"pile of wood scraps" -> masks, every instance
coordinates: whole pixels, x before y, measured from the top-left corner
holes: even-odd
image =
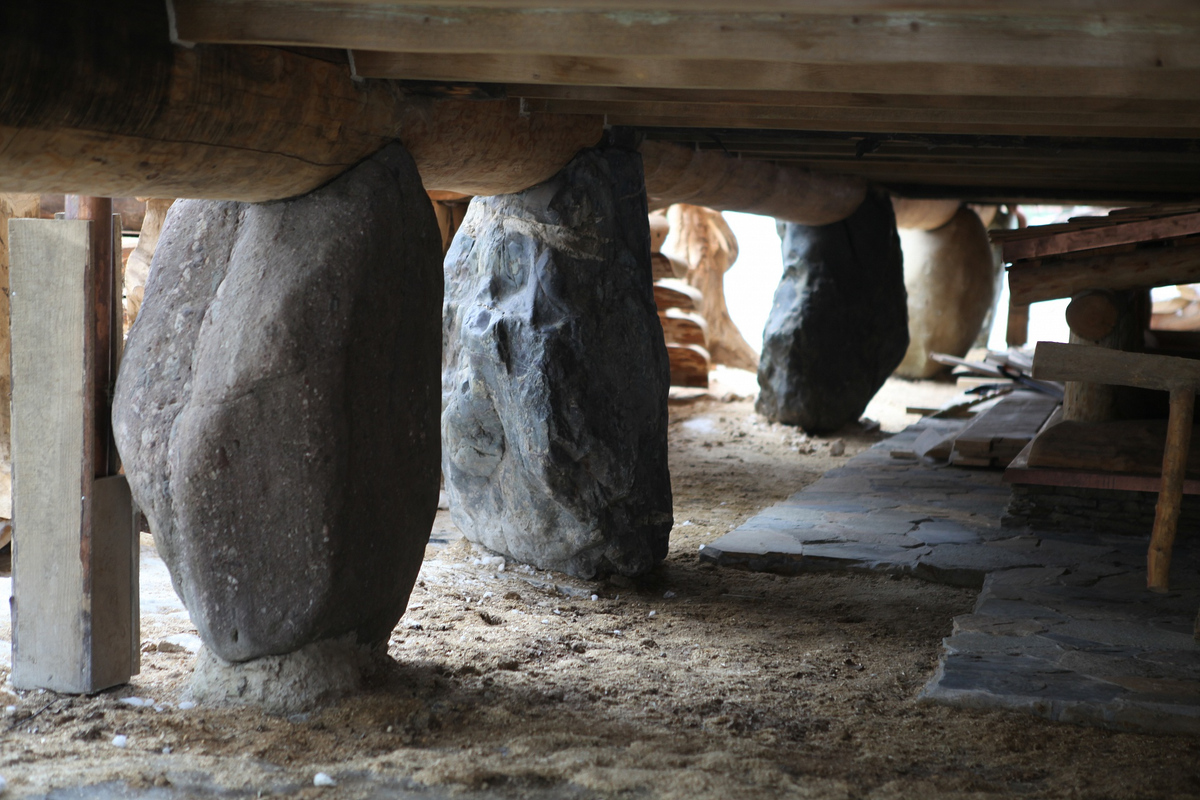
[[[1004,261],[1009,262],[1010,303],[1017,305],[1073,296],[1094,289],[1124,290],[1200,282],[1200,203],[1159,205],[1115,210],[1103,217],[1081,217],[1059,224],[990,232],[991,241],[1002,246]]]

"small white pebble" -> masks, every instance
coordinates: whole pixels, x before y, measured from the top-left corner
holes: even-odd
[[[598,601],[598,595],[594,594],[592,594],[590,599],[592,600],[590,601]],[[11,710],[14,707],[10,707]]]
[[[701,544],[698,549],[700,550],[704,550],[706,547],[706,545],[702,544]]]
[[[495,595],[491,592],[489,591],[484,593],[482,599],[487,600],[485,599],[489,599]]]
[[[551,621],[547,618],[543,618],[541,621],[542,624],[547,624]]]
[[[162,754],[165,755],[170,755],[172,751],[172,749],[170,746],[166,746],[162,748]]]
[[[5,707],[6,714],[11,715],[15,713],[17,709],[15,705],[9,705]],[[592,597],[595,599],[595,596]]]
[[[623,632],[619,629],[614,629],[613,634],[618,636],[623,635]]]
[[[114,747],[123,748],[127,746],[128,740],[126,735],[117,734],[113,738],[111,743]]]
[[[195,703],[191,701],[184,701],[179,704],[178,709],[185,711],[195,708]]]
[[[556,608],[552,610],[555,615],[562,615],[562,611]]]
[[[313,785],[316,787],[334,787],[338,784],[331,776],[323,772],[318,772],[313,779]]]
[[[0,795],[7,791],[7,783],[6,779],[2,776],[0,776]]]
[[[119,699],[119,702],[134,707],[146,707],[153,706],[155,702],[151,699],[131,696],[129,697],[124,697]]]
[[[666,591],[663,596],[664,599],[671,599],[677,596],[676,592],[672,591]]]
[[[648,617],[652,618],[656,616],[657,612],[653,610],[652,610],[648,613]]]
[[[690,520],[685,520],[679,525],[684,526],[690,526],[695,524]]]

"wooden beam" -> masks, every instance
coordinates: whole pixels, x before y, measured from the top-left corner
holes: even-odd
[[[1181,113],[1180,109],[1150,113],[1141,112],[1075,111],[1066,103],[1062,109],[1037,111],[932,107],[893,107],[832,106],[818,103],[803,105],[741,104],[722,102],[599,101],[587,100],[532,99],[526,101],[525,110],[538,113],[607,115],[612,123],[637,118],[646,118],[658,121],[677,118],[673,125],[694,124],[697,119],[712,127],[767,127],[785,129],[796,125],[808,129],[956,132],[1026,132],[1038,136],[1043,131],[1072,131],[1084,136],[1088,130],[1134,132],[1149,130],[1156,136],[1172,135],[1179,138],[1194,138],[1200,129],[1200,113]]]
[[[1040,380],[1094,382],[1171,392],[1178,389],[1200,390],[1200,360],[1168,356],[1129,352],[1093,346],[1043,342],[1036,344],[1033,377]]]
[[[1200,232],[1200,212],[1118,224],[1110,224],[1097,227],[1008,242],[1004,242],[1003,252],[1005,261],[1040,258],[1064,253],[1130,243],[1184,236]]]
[[[354,50],[356,73],[364,77],[443,81],[480,81],[501,83],[746,90],[881,93],[919,95],[1039,97],[1062,97],[1068,86],[1072,97],[1089,97],[1200,100],[1200,70],[1189,68],[1032,67],[922,63],[890,64],[843,64],[783,63],[760,60],[718,61],[695,57],[624,59],[620,58],[534,55],[395,53],[382,51]]]
[[[813,172],[764,162],[732,159],[718,153],[698,151],[667,143],[646,141],[641,146],[648,197],[652,208],[660,208],[675,203],[687,203],[722,210],[734,210],[760,214],[806,225],[824,225],[844,219],[856,210],[866,194],[866,182],[859,179]]]
[[[122,475],[98,477],[97,442],[103,430],[97,419],[108,414],[94,393],[97,364],[108,357],[98,346],[96,305],[97,275],[109,265],[94,263],[98,247],[91,236],[111,234],[111,217],[92,221],[14,220],[11,224],[11,286],[12,314],[14,513],[19,528],[14,535],[14,652],[12,682],[20,689],[44,688],[73,693],[91,693],[126,681],[138,671],[137,598],[137,546],[128,487]]]
[[[1060,260],[1041,264],[1034,262],[1013,264],[1008,271],[1010,295],[1015,303],[1024,304],[1072,296],[1090,289],[1126,290],[1196,282],[1200,281],[1200,246],[1186,246],[1141,248],[1128,252]]]
[[[77,0],[54,7],[5,5],[0,11],[0,84],[9,87],[0,98],[0,189],[14,192],[205,198],[262,201],[302,194],[321,185],[399,137],[414,154],[429,189],[456,189],[460,184],[492,193],[522,190],[554,174],[582,147],[599,141],[602,118],[522,116],[516,103],[410,97],[388,82],[352,80],[348,65],[276,49],[252,47],[172,47],[163,34],[169,27],[162,2],[124,0],[120,13]],[[75,48],[73,41],[106,41],[105,48]]]
[[[1136,14],[1111,13],[1083,24],[1075,15],[909,11],[892,13],[834,14],[665,11],[634,13],[556,7],[494,8],[431,4],[338,2],[305,0],[174,0],[176,34],[180,40],[203,43],[296,45],[381,51],[456,54],[544,55],[577,58],[694,58],[698,52],[715,62],[747,60],[817,64],[919,64],[1138,69],[1159,68],[1200,68],[1200,49],[1196,45],[1199,28],[1194,18],[1159,19]]]
[[[1178,388],[1171,391],[1169,419],[1162,466],[1162,480],[1148,554],[1147,585],[1153,591],[1164,593],[1169,591],[1169,570],[1180,513],[1183,488],[1193,428],[1195,390],[1188,388]]]

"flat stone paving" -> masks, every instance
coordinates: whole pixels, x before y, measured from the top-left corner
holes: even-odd
[[[1147,538],[1080,531],[1050,533],[999,527],[1010,492],[999,471],[955,468],[913,458],[893,458],[892,450],[910,451],[917,436],[930,425],[951,430],[964,422],[926,420],[854,457],[848,463],[701,550],[701,558],[720,565],[787,573],[815,570],[862,570],[906,574],[934,582],[982,589],[972,614],[956,617],[936,674],[920,694],[923,700],[962,707],[1018,709],[1060,721],[1158,733],[1200,733],[1200,646],[1193,637],[1200,601],[1200,551],[1190,539],[1194,531],[1181,530],[1172,561],[1172,592],[1157,595],[1144,588]]]

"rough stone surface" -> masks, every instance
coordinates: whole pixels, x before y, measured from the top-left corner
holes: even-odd
[[[800,426],[810,432],[829,432],[859,418],[869,401],[903,358],[908,345],[907,311],[900,243],[889,198],[871,193],[855,213],[842,222],[816,227],[787,224],[782,226],[784,272],[766,325],[758,373],[760,389],[756,410],[771,420]]]
[[[673,513],[666,451],[668,362],[652,293],[648,225],[640,156],[616,149],[584,151],[552,180],[518,194],[474,199],[447,256],[443,388],[443,467],[453,520],[470,540],[521,561],[581,577],[614,572],[633,576],[665,557]]]
[[[388,658],[378,650],[355,642],[353,635],[339,639],[314,642],[286,655],[267,656],[244,662],[230,663],[213,654],[208,648],[202,648],[198,655],[189,688],[191,698],[198,703],[212,706],[251,705],[273,714],[292,714],[305,712],[352,694],[361,689],[365,679],[387,665]]]
[[[1087,528],[1106,533],[1145,536],[1153,529],[1158,493],[1114,490],[1033,485],[1014,485],[1011,499],[1001,522],[1007,527],[1029,527],[1045,531],[1067,531]],[[1180,531],[1200,529],[1200,495],[1183,495],[1179,527]]]
[[[907,296],[909,347],[895,374],[909,378],[928,378],[948,368],[931,360],[928,355],[935,352],[964,356],[975,341],[994,300],[998,265],[993,256],[986,229],[977,213],[963,206],[947,224],[933,230],[899,229],[904,259],[904,278]]]
[[[160,239],[142,309],[128,339],[114,403],[114,429],[135,500],[145,513],[176,588],[209,649],[228,662],[292,652],[314,641],[354,634],[363,644],[385,640],[406,606],[435,514],[438,492],[441,253],[437,225],[412,161],[403,149],[394,145],[318,191],[292,200],[261,204],[181,200],[172,207]]]

